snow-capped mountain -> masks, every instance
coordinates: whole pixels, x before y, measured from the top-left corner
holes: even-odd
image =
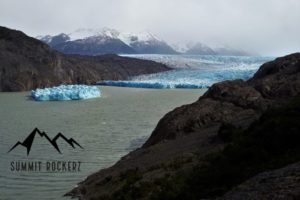
[[[136,34],[132,33],[121,33],[119,34],[119,38],[128,45],[134,49],[137,53],[148,54],[176,54],[177,52],[170,46],[164,41],[160,39],[156,36],[153,34],[149,32],[141,32]]]
[[[98,29],[82,28],[78,29],[73,32],[68,34],[70,38],[71,41],[74,41],[80,39],[84,39],[90,37],[97,36],[101,36],[107,38],[113,38],[117,39],[119,34],[121,34],[116,30],[105,27],[104,28]]]
[[[181,43],[174,45],[170,45],[165,41],[153,34],[149,32],[132,33],[126,32],[120,32],[114,29],[109,28],[93,29],[84,29],[82,28],[67,34],[63,33],[53,36],[48,35],[44,36],[39,36],[36,38],[50,45],[53,48],[64,53],[71,54],[96,55],[109,53],[122,54],[185,54],[208,55],[248,55],[245,52],[226,47],[213,48],[198,42],[194,43],[192,42],[186,43]]]
[[[47,36],[39,36],[36,38],[48,44],[52,47],[53,47],[58,44],[69,41],[70,39],[71,38],[67,35],[63,33],[60,34],[55,36],[45,35]]]
[[[136,34],[130,33],[122,33],[116,30],[107,28],[101,29],[79,29],[71,33],[67,34],[63,33],[55,36],[39,36],[36,38],[48,44],[53,48],[64,53],[72,54],[95,55],[107,53],[130,54],[134,53],[145,54],[173,54],[178,53],[170,47],[166,42],[160,39],[152,34],[148,32],[144,32]]]
[[[189,42],[185,43],[181,43],[173,44],[171,45],[174,50],[182,54],[193,55],[216,55],[235,56],[244,56],[251,55],[250,53],[240,50],[232,48],[232,47],[221,45],[215,47],[211,47],[202,43],[198,42]]]

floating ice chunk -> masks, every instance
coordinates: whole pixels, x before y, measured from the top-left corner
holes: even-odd
[[[102,96],[100,91],[97,86],[77,85],[60,85],[60,86],[49,88],[39,89],[33,90],[31,91],[31,95],[35,101],[54,101],[73,100],[77,100],[93,98]]]

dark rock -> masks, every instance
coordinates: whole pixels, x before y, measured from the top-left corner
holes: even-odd
[[[198,101],[192,104],[183,106],[174,110],[161,119],[150,137],[143,146],[146,147],[165,140],[173,139],[180,135],[187,134],[193,131],[200,131],[202,127],[229,122],[238,125],[249,124],[266,109],[272,106],[278,106],[288,101],[292,98],[300,94],[300,53],[296,53],[275,60],[262,65],[254,77],[247,81],[238,80],[221,82],[213,85]]]
[[[60,34],[55,36],[51,38],[51,42],[50,42],[47,44],[51,47],[53,47],[59,44],[67,41],[70,40],[70,37],[67,35],[63,33]],[[43,41],[46,42],[45,40]],[[48,38],[44,38],[46,39]]]
[[[67,195],[79,197],[83,199],[89,199],[101,197],[110,197],[110,199],[117,199],[113,194],[119,195],[118,191],[123,191],[123,194],[128,194],[124,188],[124,183],[120,178],[120,174],[124,173],[129,170],[138,169],[139,178],[132,185],[128,185],[131,191],[135,191],[137,185],[143,185],[143,183],[147,183],[143,191],[137,189],[136,192],[143,192],[143,199],[149,199],[150,186],[157,186],[157,182],[175,173],[183,174],[188,171],[191,173],[192,166],[195,166],[194,158],[202,159],[211,152],[218,152],[224,148],[225,143],[218,138],[218,131],[221,125],[225,124],[229,124],[240,129],[246,128],[262,115],[269,108],[281,107],[300,94],[300,53],[296,53],[275,60],[263,65],[253,78],[247,81],[238,80],[221,82],[213,85],[199,100],[191,104],[181,106],[166,114],[160,121],[150,137],[141,148],[131,152],[111,167],[100,171],[89,176]],[[247,199],[272,199],[273,187],[280,190],[276,193],[276,198],[282,195],[288,199],[297,199],[299,196],[297,189],[299,185],[299,180],[298,175],[289,180],[289,174],[294,172],[289,168],[283,176],[276,172],[274,174],[276,182],[267,178],[268,185],[262,187],[267,189],[267,194],[263,194],[263,190],[258,188],[259,186],[253,188],[253,192],[249,193],[253,198]],[[227,199],[242,197],[248,194],[241,188],[237,194],[228,193],[224,198]],[[172,195],[177,186],[175,182],[175,188],[171,188],[164,182],[160,184],[167,186],[165,189],[173,189],[170,193],[166,190],[165,194]],[[104,181],[107,176],[112,176],[109,184],[96,184]],[[292,190],[285,189],[283,184],[274,185],[281,180],[285,185],[290,186]],[[85,188],[86,194],[80,192],[80,188]],[[300,165],[296,165],[296,173]],[[257,196],[263,198],[256,198],[255,194],[260,194]],[[174,195],[172,199],[176,199]],[[291,196],[296,198],[289,198]]]
[[[299,95],[300,87],[300,81],[299,77],[300,67],[300,53],[295,53],[284,57],[278,58],[274,61],[266,63],[259,69],[252,79],[249,80],[248,83],[261,93],[264,98],[271,99],[275,99],[288,98]]]
[[[101,80],[115,80],[126,79],[131,76],[146,74],[170,70],[166,65],[161,64],[151,61],[122,57],[115,55],[91,56],[65,55],[49,48],[49,46],[38,40],[27,36],[23,33],[19,31],[9,29],[4,27],[0,27],[0,91],[23,91],[33,89],[40,87],[49,87],[64,83],[67,84],[92,84]]]
[[[273,61],[268,62],[262,65],[259,70],[255,73],[254,77],[251,79],[249,80],[257,80],[263,78],[267,78],[265,77],[278,73],[276,74],[282,76],[287,75],[291,75],[295,73],[299,73],[300,69],[300,53],[296,53],[283,57],[278,58]]]
[[[248,200],[272,199],[283,200],[295,200],[300,199],[300,162],[293,164],[280,169],[275,170],[261,173],[246,181],[227,193],[222,197],[217,200],[241,200],[239,199]]]
[[[107,38],[100,36],[93,36],[95,37],[90,37],[73,41],[68,41],[60,43],[58,43],[52,46],[55,49],[63,53],[68,54],[90,55],[100,55],[110,53],[121,54],[119,53],[128,54],[136,53],[136,51],[132,48],[127,45],[122,41],[118,39],[112,38]],[[53,37],[52,42],[54,38],[55,40],[55,37]]]

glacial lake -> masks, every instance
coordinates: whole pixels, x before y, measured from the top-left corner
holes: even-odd
[[[206,90],[202,89],[183,89],[169,90],[108,87],[100,87],[102,94],[101,98],[78,101],[50,102],[35,102],[29,98],[30,92],[0,93],[0,147],[1,151],[0,160],[0,200],[19,200],[30,199],[35,200],[58,199],[70,199],[62,196],[74,187],[87,176],[103,168],[109,167],[130,151],[141,146],[150,135],[160,118],[176,107],[196,101]],[[75,145],[75,149],[59,137],[57,141],[61,154],[43,137],[36,135],[28,157],[25,147],[19,145],[9,153],[8,152],[18,141],[22,142],[36,127],[47,134],[52,139],[60,132],[68,139],[73,138],[84,148],[82,149]],[[58,164],[63,162],[80,163],[80,171],[58,170]],[[16,171],[17,163],[38,163],[42,163],[42,170],[36,167],[21,171]],[[56,163],[47,172],[45,163]]]

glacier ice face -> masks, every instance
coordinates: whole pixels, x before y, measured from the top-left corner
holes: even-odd
[[[55,101],[74,100],[78,100],[94,98],[102,96],[101,95],[101,93],[97,86],[77,85],[60,85],[60,86],[48,88],[32,90],[31,95],[35,101]]]
[[[255,70],[229,70],[207,71],[195,70],[185,69],[180,70],[174,70],[155,74],[138,76],[134,77],[130,80],[124,81],[115,81],[109,80],[96,82],[100,85],[114,86],[125,87],[148,88],[170,89],[175,88],[206,88],[210,86],[214,83],[226,80],[239,79],[247,79],[251,77],[255,72]]]
[[[217,82],[226,80],[241,79],[246,80],[253,76],[261,64],[272,59],[271,57],[256,57],[234,56],[207,56],[185,55],[131,55],[131,57],[135,57],[152,60],[164,63],[174,68],[173,70],[165,72],[147,75],[137,76],[125,81],[117,81],[107,80],[98,82],[99,85],[104,85],[124,87],[151,88],[206,88]]]
[[[232,67],[253,68],[257,69],[262,63],[275,59],[272,57],[250,56],[229,56],[207,55],[172,55],[150,54],[121,54],[121,56],[131,57],[150,60],[158,62],[163,63],[175,69],[216,69]]]

